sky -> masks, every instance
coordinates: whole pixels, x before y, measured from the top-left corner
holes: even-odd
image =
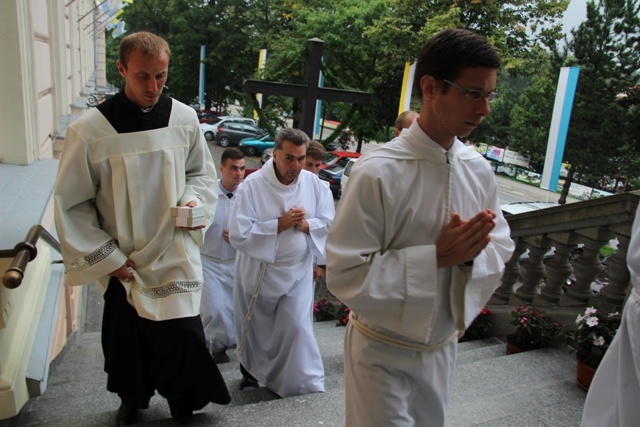
[[[578,26],[586,20],[586,8],[587,0],[571,0],[569,5],[564,15],[563,22],[563,32],[569,37],[571,38],[570,31]]]

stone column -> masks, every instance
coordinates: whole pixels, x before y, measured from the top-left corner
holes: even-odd
[[[510,299],[510,305],[528,305],[532,303],[534,297],[539,294],[539,289],[542,281],[545,276],[545,267],[543,263],[544,257],[551,247],[551,242],[545,235],[528,237],[523,239],[526,243],[526,245],[529,250],[529,256],[522,266],[522,285]]]
[[[505,265],[505,270],[502,278],[500,287],[495,292],[487,304],[490,305],[506,305],[514,293],[514,287],[521,275],[520,262],[520,257],[526,250],[526,242],[521,238],[515,239],[515,249],[513,254],[509,261]]]
[[[615,235],[606,227],[599,227],[590,229],[576,231],[576,233],[582,236],[584,243],[583,252],[573,263],[574,274],[576,278],[576,283],[571,286],[566,294],[562,295],[560,299],[560,306],[567,307],[582,307],[586,306],[593,295],[593,291],[591,285],[598,275],[603,269],[599,255],[600,248],[606,244]]]
[[[571,256],[578,245],[576,244],[577,236],[571,232],[566,233],[559,233],[547,235],[553,243],[555,250],[553,258],[545,263],[546,275],[545,286],[542,287],[540,294],[534,297],[533,301],[533,305],[540,306],[553,306],[558,304],[560,298],[563,293],[563,287],[573,271],[570,261]]]

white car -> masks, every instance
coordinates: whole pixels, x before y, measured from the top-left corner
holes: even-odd
[[[232,122],[237,123],[242,123],[257,126],[257,121],[251,118],[240,117],[232,116],[222,116],[215,118],[208,122],[200,123],[201,129],[207,141],[213,141],[217,132],[219,125],[226,123]]]
[[[263,165],[272,157],[274,148],[269,148],[265,150],[264,150],[262,155],[261,158],[261,162]]]
[[[356,161],[359,158],[349,158],[349,159],[346,164],[343,172],[342,175],[340,187],[340,195],[344,194],[351,172],[352,171]]]
[[[503,204],[500,207],[502,212],[505,217],[509,215],[513,215],[548,208],[557,206],[561,205],[552,202],[536,201],[525,201],[523,202],[518,202]]]

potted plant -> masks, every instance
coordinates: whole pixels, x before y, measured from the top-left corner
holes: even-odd
[[[507,354],[514,354],[519,352],[548,347],[557,344],[562,336],[563,326],[556,322],[545,314],[541,309],[533,307],[524,306],[513,308],[510,313],[511,317],[510,323],[515,326],[515,332],[507,336]]]
[[[330,302],[325,299],[321,299],[314,303],[314,309],[313,307],[314,317],[316,322],[320,322],[334,319],[334,307]]]
[[[350,316],[350,308],[343,303],[341,301],[337,311],[336,318],[337,319],[336,326],[346,326],[349,320]]]
[[[476,317],[469,327],[466,330],[463,336],[459,338],[459,342],[463,342],[468,341],[486,338],[489,334],[492,328],[492,311],[484,307],[481,311]]]
[[[599,365],[611,343],[621,323],[621,317],[619,312],[609,313],[598,310],[593,307],[587,307],[583,315],[578,315],[576,322],[576,328],[574,332],[570,337],[570,344],[576,352],[577,364],[577,384],[586,391],[588,389],[595,370]]]

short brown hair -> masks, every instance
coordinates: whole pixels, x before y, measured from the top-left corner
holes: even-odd
[[[235,147],[229,147],[224,150],[221,156],[220,164],[225,165],[227,160],[229,159],[234,160],[240,160],[245,158],[245,157],[244,153],[237,148]]]
[[[121,41],[119,49],[119,61],[126,67],[128,56],[135,50],[139,51],[145,56],[159,56],[162,52],[166,53],[169,58],[171,57],[171,52],[167,42],[161,37],[149,32],[141,31],[125,36]]]
[[[307,149],[306,156],[312,158],[316,160],[324,160],[326,156],[326,150],[324,146],[320,143],[314,140],[311,140]]]
[[[421,78],[427,74],[437,79],[446,79],[453,81],[467,68],[481,67],[495,69],[499,69],[501,65],[501,59],[496,49],[482,36],[466,29],[445,29],[436,34],[425,43],[416,63],[413,85],[413,94],[422,102]]]
[[[292,128],[284,128],[276,135],[275,140],[274,150],[281,150],[283,145],[284,141],[289,141],[297,146],[305,145],[305,148],[308,148],[310,140],[306,133],[301,130]]]

